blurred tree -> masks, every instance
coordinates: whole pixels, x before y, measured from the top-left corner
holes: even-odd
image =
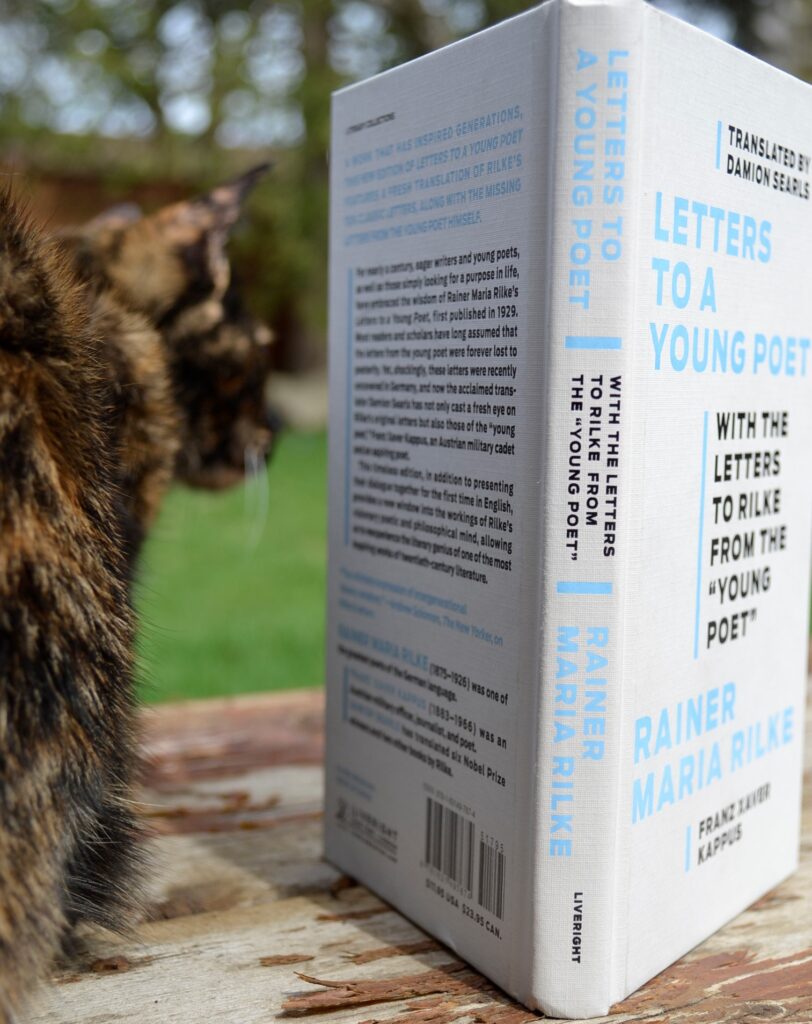
[[[655,0],[656,5],[721,36],[743,49],[799,77],[809,80],[812,76],[812,2],[808,0]]]
[[[0,0],[0,157],[32,173],[78,173],[114,183],[111,200],[151,179],[180,182],[186,189],[202,188],[273,150],[277,163],[273,185],[258,192],[248,230],[234,242],[242,257],[238,264],[258,311],[278,327],[280,360],[290,367],[323,359],[326,279],[329,95],[333,89],[424,53],[529,7],[526,0],[105,0]],[[797,73],[810,72],[812,0],[661,0],[662,5]]]

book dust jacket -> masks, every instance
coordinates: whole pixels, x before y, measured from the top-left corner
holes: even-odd
[[[552,1],[498,27],[334,95],[331,165],[330,344],[330,548],[328,670],[327,855],[518,998],[557,1017],[602,1014],[793,871],[798,857],[812,500],[812,89],[644,4]]]

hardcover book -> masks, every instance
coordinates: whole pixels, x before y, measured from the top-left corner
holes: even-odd
[[[331,163],[329,628],[328,657],[327,855],[527,1005],[557,1017],[597,1016],[684,953],[793,871],[798,854],[811,529],[812,89],[641,2],[553,0],[506,23],[334,95]]]

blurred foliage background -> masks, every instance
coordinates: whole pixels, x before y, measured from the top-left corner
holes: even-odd
[[[254,311],[274,327],[276,368],[290,381],[287,409],[309,414],[291,419],[316,433],[289,432],[270,468],[268,517],[256,520],[264,500],[244,489],[225,495],[173,492],[146,551],[140,596],[144,693],[152,699],[318,684],[323,676],[326,493],[323,376],[326,355],[327,193],[330,92],[466,35],[532,6],[518,0],[0,0],[0,171],[14,176],[16,190],[27,195],[38,219],[54,226],[82,221],[124,198],[148,209],[198,192],[270,156],[275,166],[271,178],[258,188],[231,246],[235,273]],[[658,5],[801,77],[812,76],[812,0],[663,0]],[[318,395],[294,384],[316,375]]]
[[[0,0],[0,162],[38,184],[37,203],[55,223],[91,215],[102,205],[133,197],[148,207],[201,189],[271,154],[277,163],[272,185],[257,194],[246,229],[236,241],[236,262],[256,311],[278,330],[277,363],[296,372],[324,362],[329,100],[331,90],[417,56],[529,7],[526,0],[67,0]],[[673,0],[660,5],[801,76],[812,72],[812,1],[806,0]]]

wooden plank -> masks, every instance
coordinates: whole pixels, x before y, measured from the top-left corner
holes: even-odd
[[[136,1024],[246,1024],[291,1016],[320,1024],[520,1024],[541,1019],[516,1005],[474,971],[361,886],[341,876],[321,859],[322,753],[322,697],[317,692],[161,707],[148,713],[144,739],[150,760],[143,805],[155,828],[155,881],[145,922],[128,938],[85,932],[83,955],[60,968],[29,1019],[36,1024]],[[776,1019],[812,1022],[812,771],[806,777],[801,868],[796,875],[620,1005],[605,1022],[659,1021],[674,1024],[736,1024]],[[807,766],[812,765],[812,745],[807,741]]]
[[[144,742],[146,753],[146,782],[149,787],[167,782],[206,777],[223,778],[263,765],[282,764],[315,764],[321,762],[324,748],[323,725],[323,695],[318,689],[278,694],[183,702],[152,707],[144,711]]]

